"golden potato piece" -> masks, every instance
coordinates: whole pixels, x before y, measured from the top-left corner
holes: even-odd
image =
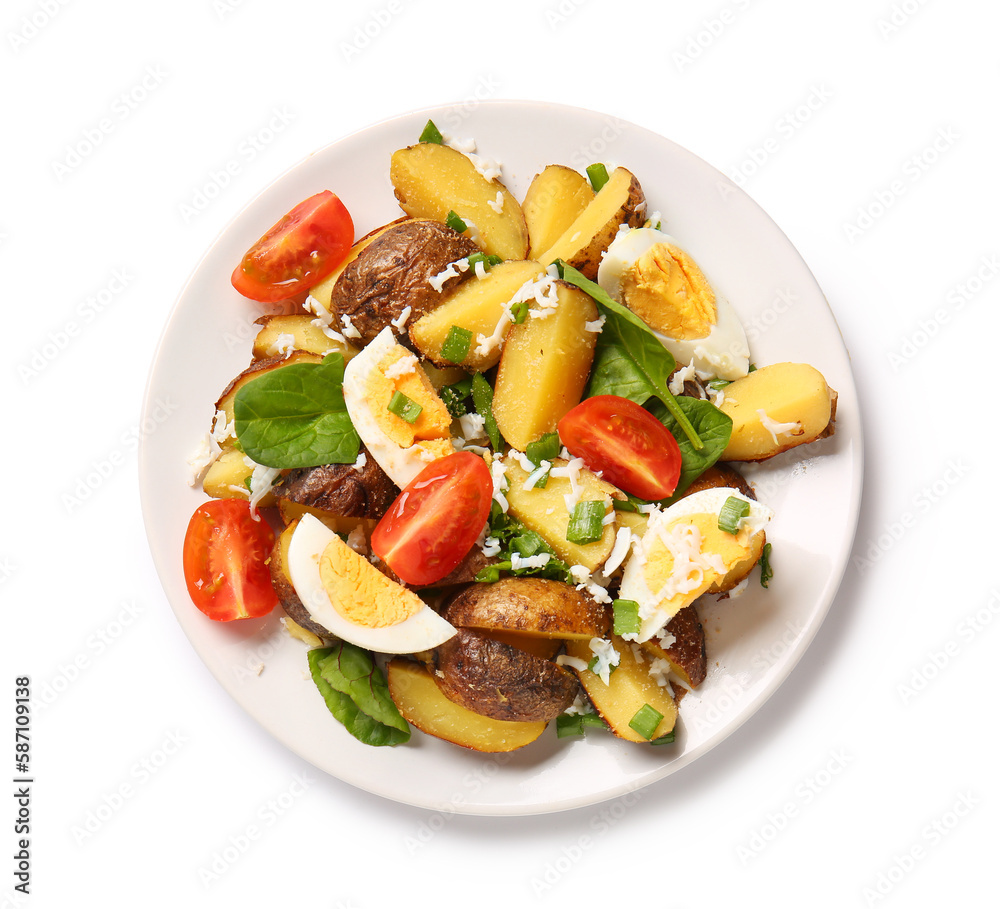
[[[456,634],[437,648],[435,681],[446,697],[472,711],[495,719],[524,722],[552,720],[572,704],[580,690],[579,682],[570,670],[471,629],[461,627]]]
[[[433,677],[423,666],[405,659],[393,658],[387,666],[387,680],[391,697],[405,720],[427,734],[478,752],[492,753],[509,752],[525,746],[536,740],[546,728],[545,721],[521,722],[498,720],[478,714],[448,699],[438,686]]]
[[[228,445],[208,468],[202,481],[203,491],[212,498],[236,498],[249,499],[250,492],[247,484],[254,468],[247,463],[243,452]],[[258,503],[258,507],[269,507],[275,504],[273,492],[268,491]]]
[[[670,663],[671,669],[692,688],[696,688],[704,681],[707,671],[707,657],[704,631],[695,607],[691,605],[680,610],[668,623],[662,637],[654,637],[641,645],[643,651],[655,657],[665,659]],[[673,635],[674,641],[669,643],[669,635]]]
[[[302,603],[292,584],[288,570],[288,548],[296,525],[293,521],[276,538],[268,564],[272,583],[280,605],[290,619],[303,630],[320,638],[330,638],[330,632],[324,627],[313,621],[308,611]]]
[[[521,451],[545,433],[555,431],[558,420],[580,401],[590,373],[597,337],[597,332],[587,330],[586,325],[597,320],[599,312],[589,295],[572,285],[557,281],[558,305],[543,318],[528,317],[523,323],[512,327],[504,344],[494,389],[493,412],[501,433],[510,445]]]
[[[549,249],[593,199],[595,194],[587,177],[574,169],[561,165],[549,165],[534,177],[528,188],[521,206],[529,234],[529,250],[543,252]]]
[[[611,614],[608,607],[597,603],[571,585],[555,580],[527,577],[506,577],[494,583],[473,585],[461,592],[448,603],[442,615],[453,625],[493,632],[513,632],[523,636],[560,639],[575,638],[589,641],[593,637],[603,637],[611,628]]]
[[[223,411],[226,416],[227,424],[231,425],[234,420],[234,400],[239,388],[258,376],[266,372],[296,363],[321,363],[323,358],[318,354],[300,350],[295,350],[288,356],[275,356],[256,360],[231,381],[226,387],[215,404],[215,411]]]
[[[410,339],[416,349],[434,364],[444,368],[453,364],[442,356],[442,349],[453,325],[471,331],[472,339],[467,356],[460,363],[469,372],[483,372],[497,364],[502,351],[498,344],[485,353],[477,352],[477,336],[491,337],[501,325],[501,338],[505,338],[513,324],[509,319],[505,319],[505,307],[523,285],[538,278],[544,271],[536,262],[522,260],[504,262],[491,268],[483,278],[473,278],[461,284],[445,297],[440,306],[421,317],[410,326]]]
[[[649,674],[650,662],[636,660],[631,645],[615,635],[610,640],[620,655],[620,662],[610,675],[608,684],[589,669],[574,669],[595,708],[616,736],[635,742],[646,742],[664,736],[673,730],[677,717],[676,703],[668,690],[658,685],[654,677]],[[662,718],[649,738],[644,737],[629,725],[638,712],[647,704],[661,714]],[[589,664],[593,654],[586,641],[568,641],[566,647],[566,654]]]
[[[566,539],[570,515],[565,498],[572,490],[570,478],[550,476],[544,488],[536,486],[530,489],[523,489],[529,475],[515,459],[509,456],[504,459],[509,487],[505,494],[509,504],[509,513],[527,527],[542,536],[559,558],[572,565],[582,565],[592,572],[606,560],[615,543],[616,527],[614,523],[606,524],[600,539],[590,543],[575,543]],[[578,481],[582,489],[580,501],[597,501],[626,498],[618,489],[584,468],[580,470]],[[553,467],[565,467],[567,462],[557,458],[553,463]],[[605,512],[612,510],[609,504]]]
[[[733,419],[733,428],[729,443],[720,460],[727,461],[758,461],[767,459],[793,447],[810,442],[832,433],[836,394],[830,389],[821,373],[810,365],[785,362],[761,367],[725,387],[721,411]]]
[[[533,257],[546,267],[559,257],[576,268],[588,278],[595,281],[602,256],[614,239],[621,225],[626,224],[630,227],[640,227],[645,221],[645,198],[638,180],[627,169],[618,167],[611,175],[607,182],[588,205],[547,249],[533,251]]]
[[[478,232],[483,250],[504,259],[526,259],[528,244],[528,234],[521,209],[514,197],[498,179],[489,180],[479,172],[468,156],[448,146],[432,143],[421,143],[393,152],[390,164],[390,179],[401,207],[411,217],[428,218],[444,222],[451,210],[467,222],[472,221]]]
[[[254,339],[252,354],[255,361],[281,355],[280,349],[289,341],[292,349],[304,351],[322,356],[332,352],[339,352],[344,355],[345,363],[359,351],[344,342],[329,337],[315,322],[315,316],[304,314],[264,316],[255,322],[261,327]]]

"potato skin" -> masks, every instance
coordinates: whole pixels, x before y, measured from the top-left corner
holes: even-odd
[[[611,628],[611,614],[609,609],[573,587],[560,581],[528,577],[508,577],[491,584],[475,584],[458,593],[445,607],[443,616],[456,627],[470,627],[484,630],[515,632],[555,638],[574,637],[586,639],[605,636]]]
[[[547,721],[557,716],[572,704],[581,689],[572,671],[469,629],[459,629],[458,633],[438,648],[435,679],[440,689],[450,700],[475,712],[495,719],[520,722]]]
[[[440,222],[427,220],[409,220],[390,227],[374,239],[344,270],[332,291],[331,306],[339,329],[343,316],[348,317],[361,336],[357,343],[365,345],[394,320],[398,320],[406,307],[411,307],[409,322],[439,306],[445,297],[431,286],[429,279],[444,270],[449,263],[470,255],[478,250],[476,243]],[[405,326],[394,330],[402,343],[409,343]]]
[[[317,508],[337,516],[381,519],[400,491],[369,453],[364,466],[359,470],[352,464],[336,464],[290,470],[272,490],[276,499],[286,499],[311,508]]]
[[[272,583],[282,609],[296,624],[322,638],[330,638],[329,630],[315,622],[298,596],[292,584],[287,568],[287,551],[296,523],[287,526],[276,538],[268,564]]]
[[[643,645],[645,649],[668,660],[673,670],[685,680],[690,687],[697,688],[704,680],[707,673],[707,657],[704,631],[695,607],[692,605],[681,609],[669,622],[664,629],[664,636],[674,635],[674,642],[668,646],[664,646],[663,637],[657,637]]]

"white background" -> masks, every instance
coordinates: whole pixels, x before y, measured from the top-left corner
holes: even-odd
[[[0,24],[4,132],[0,202],[0,263],[8,338],[2,376],[7,517],[1,538],[3,779],[13,778],[14,678],[26,674],[50,698],[33,713],[31,897],[14,892],[16,800],[0,803],[0,906],[120,905],[378,907],[399,899],[494,906],[652,901],[657,905],[938,906],[944,901],[974,904],[995,858],[997,806],[993,664],[1000,634],[993,549],[997,488],[986,476],[996,439],[993,342],[997,327],[998,19],[994,5],[970,0],[809,4],[778,0],[512,2],[502,5],[399,0],[343,5],[302,0],[186,0],[156,8],[116,1],[6,3]],[[866,450],[865,493],[852,561],[820,635],[782,689],[735,735],[692,765],[630,799],[529,819],[463,817],[402,806],[357,790],[305,764],[243,714],[198,660],[162,594],[145,541],[138,496],[136,442],[143,389],[161,329],[188,274],[215,236],[256,193],[313,149],[408,108],[488,98],[530,98],[594,108],[668,136],[743,184],[803,253],[836,313],[861,392]],[[235,158],[240,168],[221,186],[217,169]],[[95,470],[100,478],[82,499],[74,492]],[[198,194],[214,183],[211,200],[191,214]]]

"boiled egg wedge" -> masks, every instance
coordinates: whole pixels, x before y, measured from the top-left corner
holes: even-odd
[[[391,580],[314,516],[305,513],[296,526],[289,543],[287,559],[288,574],[296,593],[312,619],[337,637],[368,650],[391,654],[414,653],[436,647],[457,633],[455,628],[425,603],[412,591]]]
[[[655,331],[680,366],[692,365],[700,380],[719,378],[731,381],[747,374],[749,367],[749,349],[744,329],[732,305],[716,294],[699,267],[671,236],[655,228],[636,228],[620,233],[605,253],[598,271],[598,282],[616,301],[625,305]]]
[[[398,487],[403,488],[429,463],[454,451],[450,437],[451,417],[415,355],[397,342],[391,328],[387,327],[346,364],[343,385],[344,398],[351,421],[370,454]],[[389,407],[397,393],[420,409],[411,421]]]
[[[654,637],[680,609],[690,604],[735,566],[745,561],[753,550],[754,536],[764,531],[773,514],[769,508],[729,487],[714,487],[686,496],[667,508],[653,511],[641,540],[635,542],[624,567],[619,597],[639,603],[640,630],[636,638],[640,643]],[[719,527],[719,516],[730,496],[748,503],[748,513],[739,520],[734,534]]]

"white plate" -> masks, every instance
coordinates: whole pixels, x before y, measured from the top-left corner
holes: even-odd
[[[148,381],[144,418],[163,420],[162,404],[180,405],[143,444],[140,459],[141,496],[149,543],[166,595],[199,656],[237,703],[289,748],[322,770],[370,792],[427,809],[494,815],[534,814],[597,803],[653,783],[702,756],[746,721],[779,686],[808,648],[834,598],[849,556],[861,500],[862,452],[858,406],[848,358],[836,322],[814,278],[786,237],[752,200],[706,163],[661,136],[603,114],[542,103],[497,101],[481,103],[473,110],[446,108],[414,112],[371,127],[316,152],[275,181],[228,226],[195,269],[166,325]],[[673,746],[640,747],[592,731],[585,739],[557,739],[553,728],[534,744],[508,756],[477,755],[415,732],[408,746],[372,749],[357,742],[330,716],[312,682],[303,678],[305,646],[284,634],[276,614],[265,619],[215,624],[191,605],[182,578],[181,547],[187,520],[205,496],[187,485],[186,460],[209,425],[218,393],[248,363],[258,308],[231,289],[230,273],[248,247],[291,206],[323,188],[337,191],[355,218],[358,236],[400,215],[387,177],[391,151],[415,142],[429,116],[447,133],[476,139],[480,153],[501,160],[505,183],[520,199],[534,174],[551,162],[581,168],[595,160],[626,166],[640,179],[651,209],[661,211],[665,228],[690,252],[719,292],[730,298],[747,327],[756,364],[791,360],[814,364],[840,394],[836,435],[802,452],[790,452],[751,472],[760,497],[778,513],[767,534],[773,544],[774,580],[766,591],[754,581],[743,598],[711,604],[703,610],[711,670],[699,693],[683,699],[678,740]]]

